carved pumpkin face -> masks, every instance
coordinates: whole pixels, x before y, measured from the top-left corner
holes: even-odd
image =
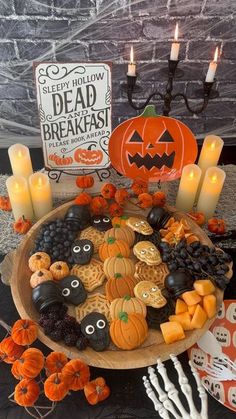
[[[172,118],[156,115],[153,106],[147,106],[144,112],[141,116],[130,119],[119,125],[113,132],[110,138],[109,145],[109,154],[113,167],[120,173],[131,178],[136,178],[153,181],[156,180],[166,181],[175,179],[181,176],[182,169],[186,165],[194,162],[197,156],[197,145],[195,137],[188,127],[178,120]]]
[[[195,347],[191,349],[191,359],[193,363],[193,364],[197,369],[204,370],[205,365],[206,366],[208,362],[208,358],[206,353],[205,353],[200,349]]]
[[[74,155],[74,159],[79,163],[90,166],[91,165],[96,165],[101,163],[103,158],[103,154],[101,150],[89,150],[79,148],[75,151]]]
[[[217,326],[213,328],[213,333],[215,337],[220,344],[221,346],[226,347],[230,345],[231,337],[229,330],[224,327],[218,326]]]

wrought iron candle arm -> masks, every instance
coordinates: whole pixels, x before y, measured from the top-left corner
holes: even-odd
[[[183,99],[187,109],[193,114],[199,114],[206,108],[211,97],[215,98],[219,95],[217,91],[212,89],[215,82],[216,81],[210,82],[203,81],[203,88],[202,92],[203,96],[203,103],[198,107],[194,109],[190,106],[187,96],[185,94],[181,93],[172,94],[173,88],[173,84],[174,78],[179,61],[180,60],[168,60],[168,80],[166,86],[166,90],[164,94],[158,91],[154,91],[146,100],[144,104],[140,105],[136,105],[133,101],[133,94],[135,94],[137,76],[133,76],[127,75],[127,85],[125,85],[125,89],[127,93],[128,101],[131,107],[136,110],[141,110],[145,108],[150,102],[153,98],[158,97],[165,102],[163,104],[162,111],[164,116],[169,116],[171,109],[171,105],[172,101],[179,97]]]

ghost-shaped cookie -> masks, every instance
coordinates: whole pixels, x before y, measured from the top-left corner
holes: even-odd
[[[87,296],[87,293],[82,282],[79,277],[78,277],[74,275],[71,275],[66,277],[59,281],[58,280],[61,291],[61,294],[64,298],[67,303],[72,304],[76,306],[82,303],[86,300]]]
[[[145,305],[150,306],[156,308],[160,308],[166,305],[168,303],[167,302],[166,298],[162,295],[161,291],[157,285],[153,282],[149,281],[140,281],[134,288],[134,295],[145,303]]]
[[[102,351],[106,349],[110,344],[109,325],[107,320],[105,316],[98,312],[92,312],[87,315],[82,319],[81,324],[81,331],[83,335],[87,338],[91,347],[96,351]]]
[[[75,264],[85,265],[89,263],[91,259],[94,252],[94,247],[93,242],[87,239],[77,239],[72,245],[71,249],[71,253],[73,260]]]
[[[157,248],[154,244],[148,241],[139,241],[133,248],[133,252],[136,257],[140,260],[144,262],[148,265],[159,265],[162,261],[159,250]]]
[[[106,231],[112,228],[112,224],[111,220],[108,216],[104,215],[96,215],[91,218],[91,225],[95,228],[100,231]]]

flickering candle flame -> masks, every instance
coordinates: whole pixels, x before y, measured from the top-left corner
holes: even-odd
[[[18,152],[18,157],[21,158],[23,154],[22,153],[20,149]]]
[[[217,175],[215,173],[211,178],[212,183],[216,183],[217,179]]]
[[[133,45],[131,46],[130,55],[130,63],[133,64],[134,62],[134,54]]]
[[[194,173],[192,169],[191,172],[189,173],[189,177],[191,180],[194,176]]]
[[[174,40],[177,41],[178,39],[178,23],[176,23],[175,32],[174,36]]]
[[[18,182],[15,182],[15,190],[18,192],[20,190],[20,186]]]
[[[43,184],[42,178],[40,176],[38,179],[38,187],[41,187]]]
[[[211,150],[214,150],[216,146],[216,141],[213,141],[210,145]]]
[[[214,60],[212,61],[217,62],[218,56],[218,48],[217,46],[214,54]]]
[[[218,63],[217,64],[218,54],[218,47],[216,47],[216,48],[213,61],[210,62],[208,70],[205,81],[209,83],[215,82],[214,81],[214,79]]]

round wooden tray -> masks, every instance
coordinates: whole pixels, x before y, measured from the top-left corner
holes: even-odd
[[[155,363],[159,356],[163,361],[169,359],[169,354],[180,354],[192,346],[211,325],[215,318],[207,321],[202,329],[186,332],[186,338],[178,342],[168,345],[164,343],[161,332],[149,328],[149,334],[147,339],[141,347],[131,351],[122,351],[110,344],[109,349],[103,352],[97,352],[90,348],[83,351],[79,351],[74,347],[71,348],[63,344],[52,341],[49,337],[44,334],[42,329],[39,330],[39,339],[46,345],[55,351],[62,351],[70,358],[81,358],[89,365],[97,367],[112,369],[127,369],[143,367],[151,365]],[[34,240],[42,224],[47,221],[63,217],[68,209],[73,203],[69,202],[54,210],[34,225],[26,235],[15,254],[12,275],[10,280],[11,290],[14,302],[19,313],[22,318],[29,318],[38,321],[39,315],[33,305],[31,298],[31,288],[29,282],[31,273],[28,267],[28,260],[30,251],[34,245]],[[169,207],[176,219],[187,218],[193,232],[198,235],[202,243],[212,245],[210,240],[200,227],[195,224],[191,219],[184,214],[177,211],[173,208]],[[145,216],[146,212],[140,209],[131,203],[128,203],[125,209],[125,213],[131,215]],[[223,298],[223,292],[218,289],[216,293],[218,305],[220,305]]]

